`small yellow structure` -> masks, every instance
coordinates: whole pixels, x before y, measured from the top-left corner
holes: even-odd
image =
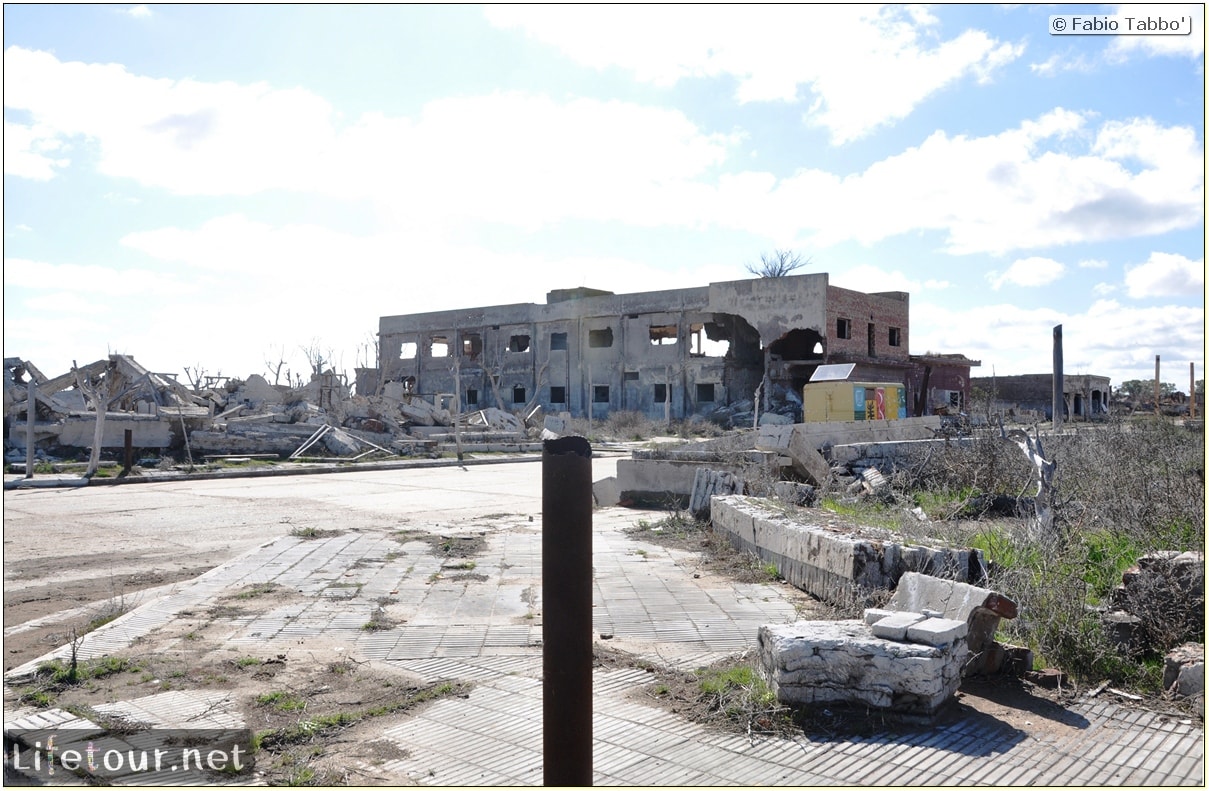
[[[819,366],[809,382],[803,388],[803,422],[861,421],[868,420],[894,420],[907,418],[905,387],[901,382],[859,382],[846,379],[856,366],[853,364]]]

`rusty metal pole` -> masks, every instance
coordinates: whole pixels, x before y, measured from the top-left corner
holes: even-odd
[[[585,438],[574,436],[544,441],[542,462],[543,506],[542,547],[543,724],[544,785],[550,786],[592,786],[592,515],[591,446]]]
[[[1053,430],[1056,432],[1060,431],[1062,425],[1065,406],[1064,393],[1063,357],[1062,338],[1062,325],[1056,325],[1053,329],[1053,371],[1052,396]]]
[[[133,464],[132,429],[124,429],[124,473],[129,474]]]
[[[1195,363],[1190,362],[1190,387],[1189,392],[1190,396],[1189,417],[1194,419],[1196,416],[1196,404],[1195,381]]]

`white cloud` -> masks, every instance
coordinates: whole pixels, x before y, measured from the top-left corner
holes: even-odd
[[[1158,252],[1153,252],[1145,263],[1126,269],[1125,286],[1130,297],[1137,299],[1143,298],[1204,295],[1204,259],[1193,261],[1181,255]]]
[[[1094,285],[1092,290],[1094,295],[1099,296],[1106,296],[1115,292],[1119,288],[1116,285],[1103,282],[1101,282]]]
[[[975,138],[938,131],[919,144],[852,175],[807,168],[783,178],[769,172],[726,170],[750,162],[736,153],[743,134],[704,131],[681,112],[617,101],[567,100],[509,92],[432,101],[411,118],[366,114],[345,125],[325,100],[302,89],[141,78],[119,66],[60,63],[53,55],[10,47],[5,57],[6,106],[30,113],[34,124],[10,144],[42,158],[5,157],[31,177],[51,178],[61,164],[44,153],[87,139],[102,172],[177,194],[246,195],[278,189],[368,202],[385,222],[415,230],[485,219],[531,230],[566,219],[613,221],[636,226],[722,227],[815,250],[850,239],[869,244],[904,233],[940,231],[950,254],[1007,251],[1154,234],[1203,222],[1203,152],[1191,127],[1166,127],[1150,119],[1111,121],[1089,130],[1087,115],[1060,108],[997,134]]]
[[[993,290],[998,290],[1005,284],[1009,284],[1026,287],[1034,287],[1046,285],[1060,279],[1065,272],[1065,266],[1059,262],[1052,259],[1041,257],[1031,257],[1014,261],[1004,273],[988,272],[987,279],[991,282]]]
[[[126,13],[132,17],[137,18],[146,18],[152,16],[152,11],[148,6],[139,4],[141,5],[136,5],[126,10]]]
[[[616,66],[632,71],[638,79],[665,87],[690,77],[732,77],[737,81],[736,98],[739,102],[764,101],[797,102],[815,96],[806,120],[829,129],[834,144],[861,138],[878,127],[908,116],[919,103],[948,85],[970,75],[984,83],[998,69],[1022,55],[1024,45],[1003,43],[978,30],[966,30],[954,38],[940,39],[937,18],[918,7],[880,6],[744,6],[695,6],[691,12],[668,6],[553,7],[489,6],[484,13],[497,26],[522,28],[529,36],[559,49],[569,58],[598,70]]]
[[[829,273],[829,283],[838,287],[861,291],[900,291],[915,294],[928,290],[941,290],[950,287],[949,281],[931,279],[921,280],[915,279],[898,270],[888,270],[872,265],[859,265],[842,271]]]
[[[1030,71],[1042,77],[1052,77],[1064,72],[1091,73],[1095,68],[1094,62],[1082,54],[1074,55],[1056,53],[1042,62],[1030,64]]]
[[[3,263],[6,297],[10,288],[20,288],[44,291],[49,290],[61,294],[69,291],[84,296],[112,297],[117,296],[166,296],[186,293],[189,287],[181,280],[169,274],[152,270],[135,269],[117,270],[93,264],[56,264],[43,261],[18,258],[5,258]]]
[[[1085,115],[1060,108],[998,134],[974,138],[937,132],[920,144],[874,164],[861,173],[845,176],[811,168],[779,181],[770,178],[762,195],[755,174],[744,174],[745,183],[754,188],[732,202],[724,179],[719,186],[725,206],[718,222],[757,231],[777,239],[788,231],[815,232],[802,242],[814,249],[852,238],[867,245],[900,234],[924,230],[945,232],[947,252],[958,254],[985,252],[1000,254],[1015,250],[1153,234],[1195,226],[1203,221],[1203,153],[1191,127],[1164,127],[1149,119],[1106,123],[1097,131],[1087,130]]]
[[[1159,354],[1165,359],[1202,362],[1204,351],[1204,307],[1161,306],[1141,308],[1122,305],[1112,300],[1099,300],[1083,313],[1067,313],[1049,308],[1022,308],[1015,304],[985,305],[957,310],[922,301],[912,303],[911,351],[958,351],[983,362],[971,375],[978,376],[1042,373],[1052,370],[1052,333],[1054,325],[1063,325],[1064,369],[1068,372],[1110,376],[1114,383],[1153,375],[1154,355]]]
[[[1142,5],[1119,5],[1111,12],[1119,17],[1162,19],[1168,21],[1185,20],[1191,29],[1191,35],[1126,35],[1112,36],[1106,55],[1111,59],[1126,60],[1136,53],[1145,56],[1170,56],[1198,58],[1205,52],[1204,4],[1146,4]]]
[[[1078,268],[1093,269],[1102,269],[1108,267],[1108,262],[1101,259],[1086,259],[1084,260],[1080,260],[1077,264]]]
[[[69,160],[65,158],[54,158],[46,154],[62,148],[60,141],[56,140],[53,132],[40,125],[24,125],[4,120],[4,174],[43,181],[52,179],[56,174],[56,169],[69,165]]]

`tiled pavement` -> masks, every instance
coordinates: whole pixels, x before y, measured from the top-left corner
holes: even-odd
[[[81,655],[95,656],[123,648],[183,611],[255,583],[273,582],[300,593],[270,612],[223,620],[226,644],[288,645],[304,638],[343,641],[352,657],[382,661],[429,680],[474,680],[469,697],[441,699],[383,733],[407,753],[376,770],[431,785],[533,785],[542,783],[540,575],[541,524],[505,516],[492,530],[479,526],[487,544],[470,569],[435,555],[420,538],[404,543],[381,533],[348,532],[319,540],[282,537],[215,569],[179,590],[140,608],[89,636]],[[1044,742],[990,716],[980,715],[909,733],[866,738],[781,740],[722,733],[701,728],[632,694],[651,678],[639,669],[599,670],[594,675],[594,781],[600,785],[1187,785],[1204,786],[1204,732],[1196,725],[1099,700],[1082,702],[1067,711],[1062,736]],[[662,665],[692,669],[751,647],[759,624],[794,620],[795,610],[776,585],[723,583],[705,574],[694,578],[690,556],[660,546],[638,542],[621,530],[635,521],[634,513],[608,508],[596,513],[594,531],[594,630]],[[116,711],[137,707],[144,720],[153,722],[156,711],[181,711],[180,700],[160,700],[165,694],[113,704]],[[370,633],[360,628],[387,596],[386,615],[401,626]],[[6,728],[44,720],[54,712],[6,711]]]

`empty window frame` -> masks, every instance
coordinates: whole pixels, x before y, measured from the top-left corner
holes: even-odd
[[[667,384],[654,384],[654,403],[663,403],[667,402]]]
[[[553,332],[550,337],[550,351],[567,350],[568,346],[568,334],[565,332]]]
[[[649,330],[649,337],[651,345],[659,346],[676,344],[678,339],[678,326],[673,324],[671,325],[650,325]]]
[[[901,346],[901,328],[890,327],[888,333],[888,344],[892,347],[897,347]]]
[[[635,371],[628,371],[624,373],[624,381],[630,382],[631,381],[639,381],[640,377],[639,372]]]
[[[715,400],[715,384],[711,383],[698,383],[696,386],[697,402],[701,403],[712,402]]]
[[[518,353],[528,352],[530,348],[530,336],[526,334],[511,335],[508,347],[509,352]]]
[[[435,335],[431,337],[429,351],[429,356],[433,358],[442,358],[449,356],[449,341],[447,336],[439,335]]]
[[[550,386],[550,404],[566,404],[566,388],[563,386]]]
[[[613,344],[613,332],[611,328],[604,328],[602,329],[595,329],[589,330],[588,344],[590,348],[610,348]]]
[[[608,385],[595,385],[593,388],[593,403],[609,403],[610,389]]]
[[[478,389],[471,388],[466,390],[466,401],[467,405],[478,405]]]
[[[517,385],[512,388],[513,404],[522,404],[526,403],[526,390],[523,386]]]
[[[726,340],[717,341],[710,338],[706,332],[704,323],[690,324],[689,330],[690,350],[690,356],[701,357],[725,357],[729,351],[730,341]]]
[[[836,337],[842,339],[851,339],[851,319],[839,318],[836,325]]]
[[[477,333],[463,333],[461,337],[462,351],[462,355],[473,360],[477,359],[481,353],[483,348],[483,343],[481,334]]]
[[[399,359],[415,359],[418,351],[418,344],[414,342],[403,342],[400,347]]]

